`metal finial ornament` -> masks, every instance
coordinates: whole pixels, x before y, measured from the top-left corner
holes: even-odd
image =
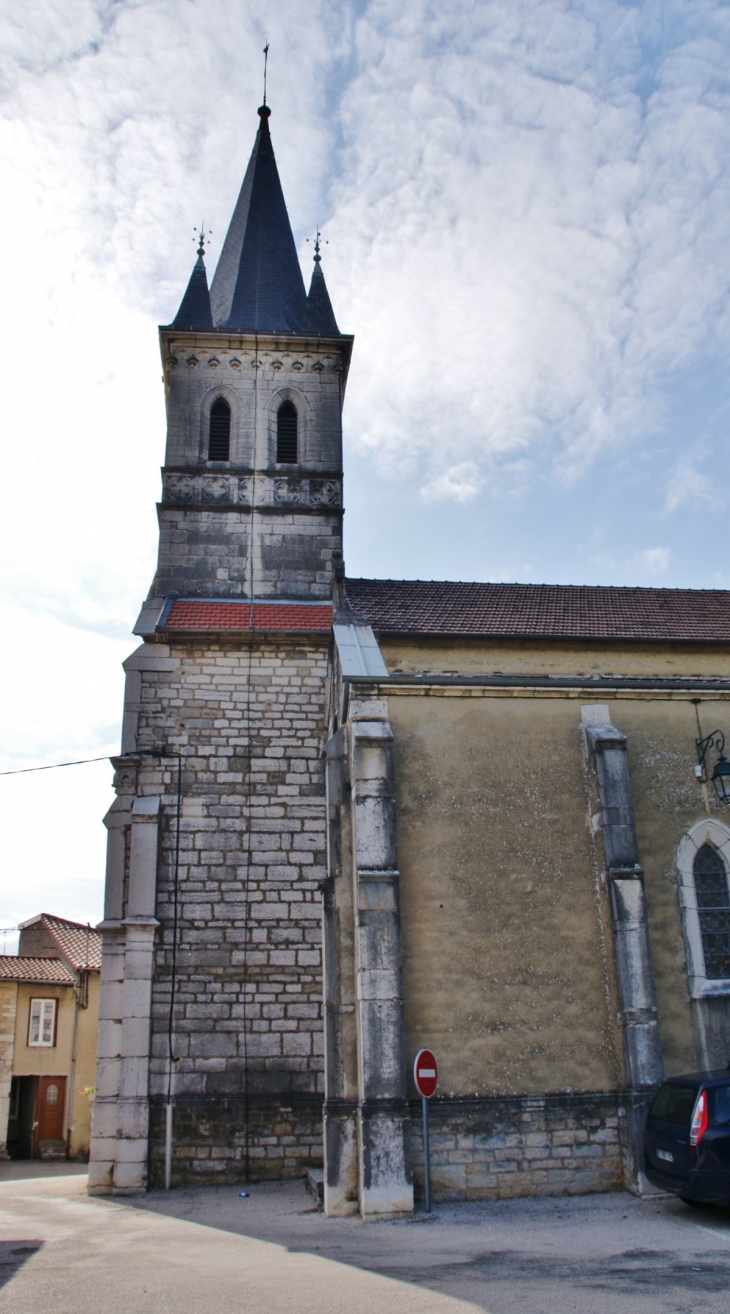
[[[264,77],[263,100],[263,106],[266,107],[267,68],[269,45],[268,38],[266,44],[263,50],[264,56]]]
[[[208,244],[207,240],[212,233],[212,230],[205,231],[203,220],[200,229],[194,228],[194,232],[198,236],[193,238],[193,242],[198,242],[197,253],[201,258],[204,254],[205,245]]]
[[[315,263],[321,263],[321,256],[320,252],[321,248],[321,232],[317,226],[316,236],[314,240],[314,254],[313,258]],[[328,240],[325,239],[324,244],[328,245]],[[312,239],[306,238],[307,242],[308,242]]]

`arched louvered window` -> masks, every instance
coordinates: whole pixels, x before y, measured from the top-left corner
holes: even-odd
[[[722,855],[710,844],[705,842],[697,851],[693,864],[693,872],[697,905],[697,909],[705,968],[705,977],[709,980],[725,980],[730,978],[730,889],[727,870]]]
[[[283,402],[278,411],[277,418],[277,448],[276,459],[277,463],[296,463],[298,459],[298,419],[296,409],[292,402],[287,400]]]
[[[217,398],[210,409],[208,453],[208,460],[215,461],[228,461],[230,450],[231,409],[227,401],[223,398]]]

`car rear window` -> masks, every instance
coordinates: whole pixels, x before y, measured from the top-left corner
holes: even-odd
[[[693,1087],[666,1085],[660,1088],[651,1109],[651,1116],[656,1119],[676,1124],[688,1125],[697,1096],[697,1089]]]
[[[730,1125],[730,1084],[708,1088],[709,1104],[709,1125],[714,1126],[721,1126]]]

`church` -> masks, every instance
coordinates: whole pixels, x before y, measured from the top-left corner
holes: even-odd
[[[730,1056],[730,768],[723,749],[730,726],[730,593],[716,591],[350,579],[344,566],[342,416],[354,338],[337,327],[317,244],[307,293],[282,192],[264,104],[247,171],[210,286],[202,245],[176,317],[160,330],[167,419],[157,570],[134,630],[140,644],[127,660],[123,729],[109,813],[97,1079],[89,1180],[92,1194],[131,1194],[167,1184],[252,1182],[296,1177],[323,1167],[325,1213],[376,1219],[410,1215],[424,1190],[421,1106],[412,1077],[414,1055],[427,1045],[439,1059],[439,1085],[430,1105],[433,1194],[439,1200],[644,1188],[642,1130],[646,1109],[663,1075],[726,1065]]]

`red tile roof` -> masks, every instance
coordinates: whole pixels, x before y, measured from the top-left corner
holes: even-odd
[[[63,957],[75,971],[88,968],[92,970],[101,970],[102,936],[93,928],[51,915],[42,914],[42,922],[49,931]]]
[[[376,634],[467,636],[696,642],[730,642],[730,591],[582,586],[469,583],[347,579],[347,594],[354,610],[368,617]]]
[[[73,973],[57,958],[36,957],[12,955],[0,955],[0,980],[11,980],[30,983],[73,985],[75,980]]]
[[[169,630],[196,630],[211,631],[234,630],[265,630],[330,632],[333,611],[331,604],[255,603],[240,601],[219,601],[178,599],[173,604],[163,628]]]

